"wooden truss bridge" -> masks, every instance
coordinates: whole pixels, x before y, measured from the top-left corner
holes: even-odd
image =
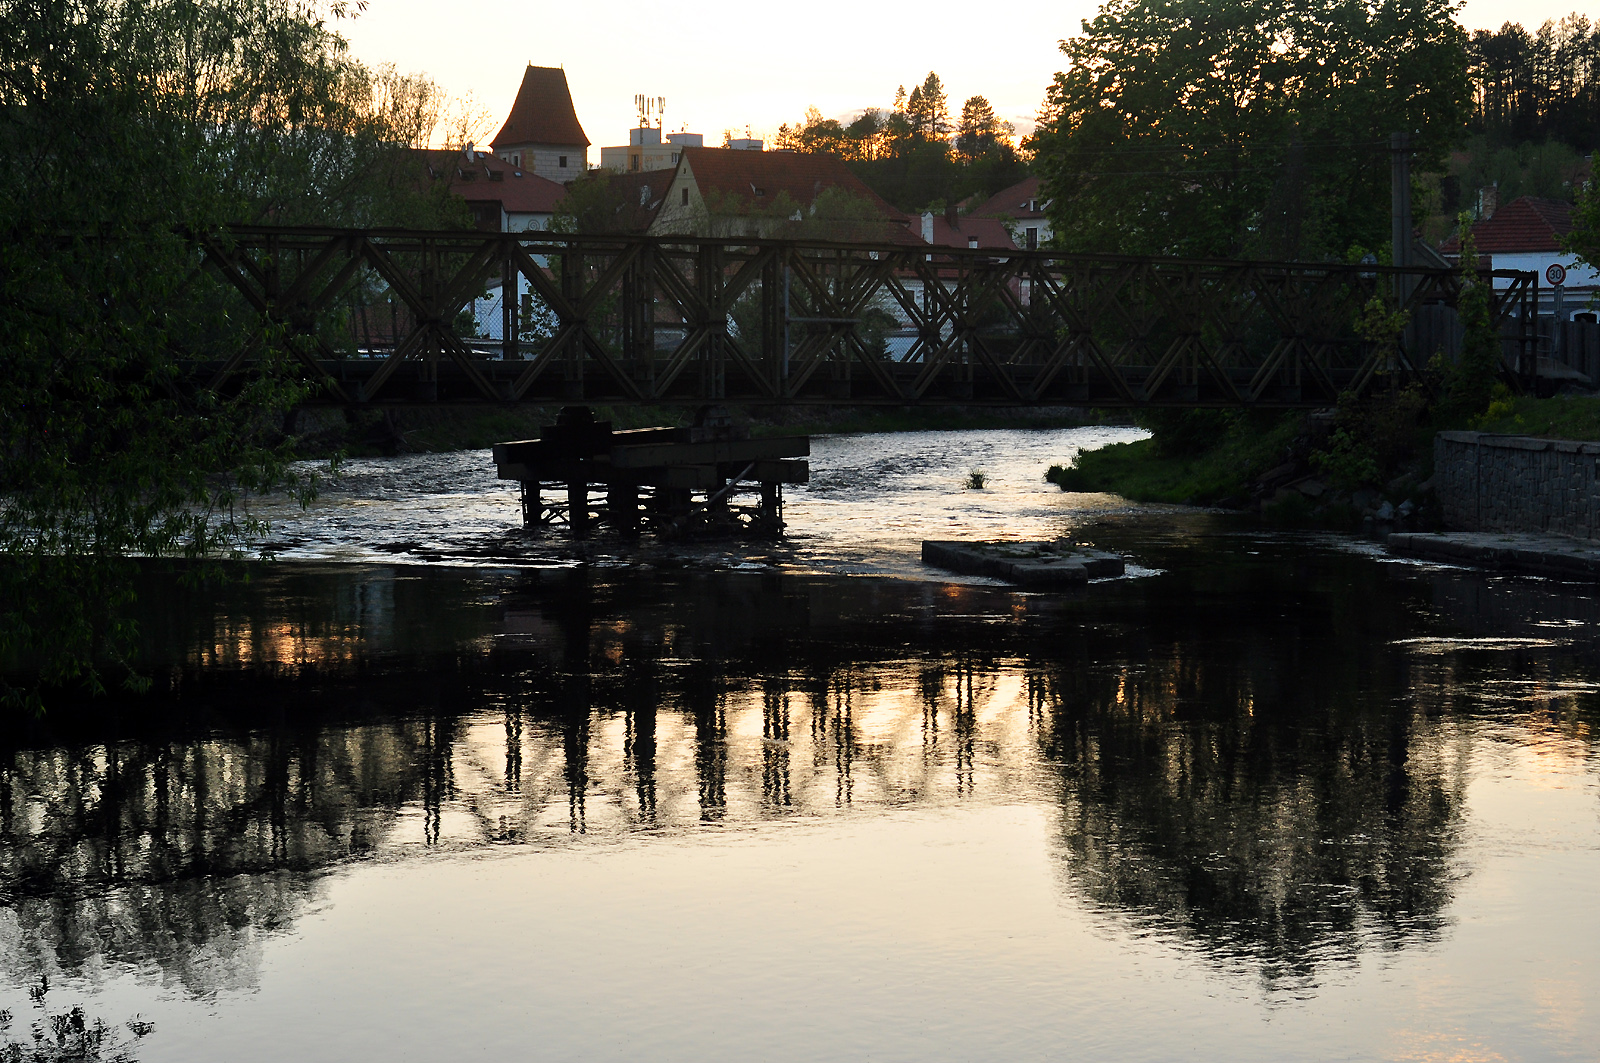
[[[873,244],[803,243],[754,239],[240,227],[201,240],[206,280],[229,305],[226,330],[208,332],[184,352],[195,385],[225,391],[270,342],[282,344],[318,383],[315,402],[376,405],[521,403],[530,405],[721,404],[1316,406],[1418,370],[1433,356],[1433,330],[1411,329],[1399,348],[1375,346],[1355,331],[1360,311],[1376,294],[1407,310],[1453,309],[1463,283],[1455,271],[1361,265],[1181,260]],[[1537,276],[1496,270],[1491,311],[1507,340],[1508,367],[1532,375]]]

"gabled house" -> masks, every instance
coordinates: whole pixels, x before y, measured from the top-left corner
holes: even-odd
[[[683,146],[677,168],[651,175],[657,179],[670,176],[649,230],[651,234],[766,237],[783,235],[801,225],[809,237],[849,240],[899,240],[911,218],[871,191],[836,155]]]
[[[1486,259],[1489,268],[1533,271],[1539,275],[1541,315],[1554,311],[1552,266],[1564,272],[1562,317],[1569,321],[1574,314],[1594,311],[1589,298],[1600,292],[1600,270],[1577,261],[1576,255],[1560,250],[1563,239],[1574,229],[1573,206],[1563,201],[1522,196],[1501,207],[1471,227],[1480,260]],[[1451,238],[1440,250],[1451,260],[1459,259],[1461,242],[1459,236]],[[1501,279],[1497,287],[1510,283]]]
[[[926,212],[911,221],[911,230],[923,243],[948,248],[985,249],[1012,251],[1018,247],[1007,225],[999,218],[962,215],[952,209],[940,214]]]
[[[516,232],[548,229],[558,204],[566,192],[565,186],[490,154],[475,150],[470,144],[463,152],[433,152],[428,167],[432,176],[448,180],[451,192],[467,201],[476,228],[488,231]]]
[[[587,149],[590,143],[576,115],[564,70],[560,68],[538,67],[529,64],[508,118],[490,143],[496,156],[516,167],[563,184],[583,175],[587,169]]]
[[[1047,202],[1040,195],[1040,179],[1033,175],[1000,192],[969,212],[969,217],[999,219],[1008,226],[1016,247],[1027,249],[1035,249],[1046,245],[1054,233],[1045,212]]]

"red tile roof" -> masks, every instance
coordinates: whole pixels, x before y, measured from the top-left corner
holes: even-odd
[[[1029,209],[1030,203],[1042,208],[1044,204],[1040,194],[1040,179],[1033,175],[996,194],[970,213],[973,217],[1007,217],[1019,220],[1026,218],[1042,218],[1045,212],[1041,209]]]
[[[1502,254],[1524,252],[1552,252],[1561,250],[1561,238],[1573,230],[1572,205],[1562,201],[1523,196],[1502,207],[1488,219],[1476,223],[1472,228],[1478,251],[1483,254]],[[1460,251],[1460,237],[1454,237],[1440,249],[1448,255]]]
[[[508,118],[490,144],[496,149],[526,144],[570,145],[588,147],[590,143],[577,118],[564,70],[559,68],[536,67],[529,64]]]
[[[970,248],[974,246],[972,240],[976,237],[978,248],[991,249],[1016,250],[1017,246],[1003,223],[998,218],[981,218],[970,216],[956,216],[953,220],[947,215],[937,214],[932,218],[933,236],[932,245],[950,248]],[[908,225],[909,230],[921,239],[923,233],[921,217],[915,217]]]
[[[564,185],[539,176],[531,171],[482,152],[474,151],[470,160],[465,153],[448,153],[430,167],[437,170],[445,166],[444,175],[449,177],[451,191],[469,202],[497,202],[507,213],[552,213],[567,189]]]
[[[709,191],[738,196],[748,203],[759,195],[767,203],[781,193],[787,193],[800,207],[810,206],[820,192],[829,187],[837,187],[869,201],[889,220],[904,223],[909,217],[881,198],[852,173],[839,156],[778,151],[750,151],[724,148],[684,147],[681,161],[690,168],[702,195]]]
[[[587,180],[605,180],[607,193],[614,198],[614,231],[643,233],[648,231],[676,174],[675,169],[644,171],[622,174],[602,170],[591,172]]]

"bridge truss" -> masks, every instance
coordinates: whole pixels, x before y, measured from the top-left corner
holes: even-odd
[[[1026,251],[670,237],[239,227],[201,241],[204,259],[234,325],[187,354],[197,384],[225,391],[273,339],[288,349],[319,384],[316,401],[361,404],[741,404],[1315,406],[1419,370],[1433,354],[1414,340],[1384,349],[1357,334],[1359,312],[1376,294],[1405,309],[1456,305],[1463,281],[1455,271],[1361,265],[1181,260]],[[1508,341],[1512,369],[1532,360],[1536,276],[1496,270],[1491,312]]]

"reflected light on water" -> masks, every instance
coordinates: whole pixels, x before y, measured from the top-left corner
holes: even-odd
[[[941,582],[677,567],[529,569],[386,565],[266,567],[249,583],[195,591],[151,574],[147,654],[172,681],[102,719],[50,720],[12,735],[0,757],[0,1004],[22,1014],[40,976],[114,1021],[140,1013],[157,1024],[139,1059],[431,1059],[462,1054],[584,1059],[1092,1059],[1589,1058],[1600,1031],[1600,910],[1600,790],[1595,738],[1600,610],[1591,591],[1411,566],[1385,566],[1328,542],[1248,535],[1210,517],[1085,525],[1086,534],[1161,574],[1052,596]]]

